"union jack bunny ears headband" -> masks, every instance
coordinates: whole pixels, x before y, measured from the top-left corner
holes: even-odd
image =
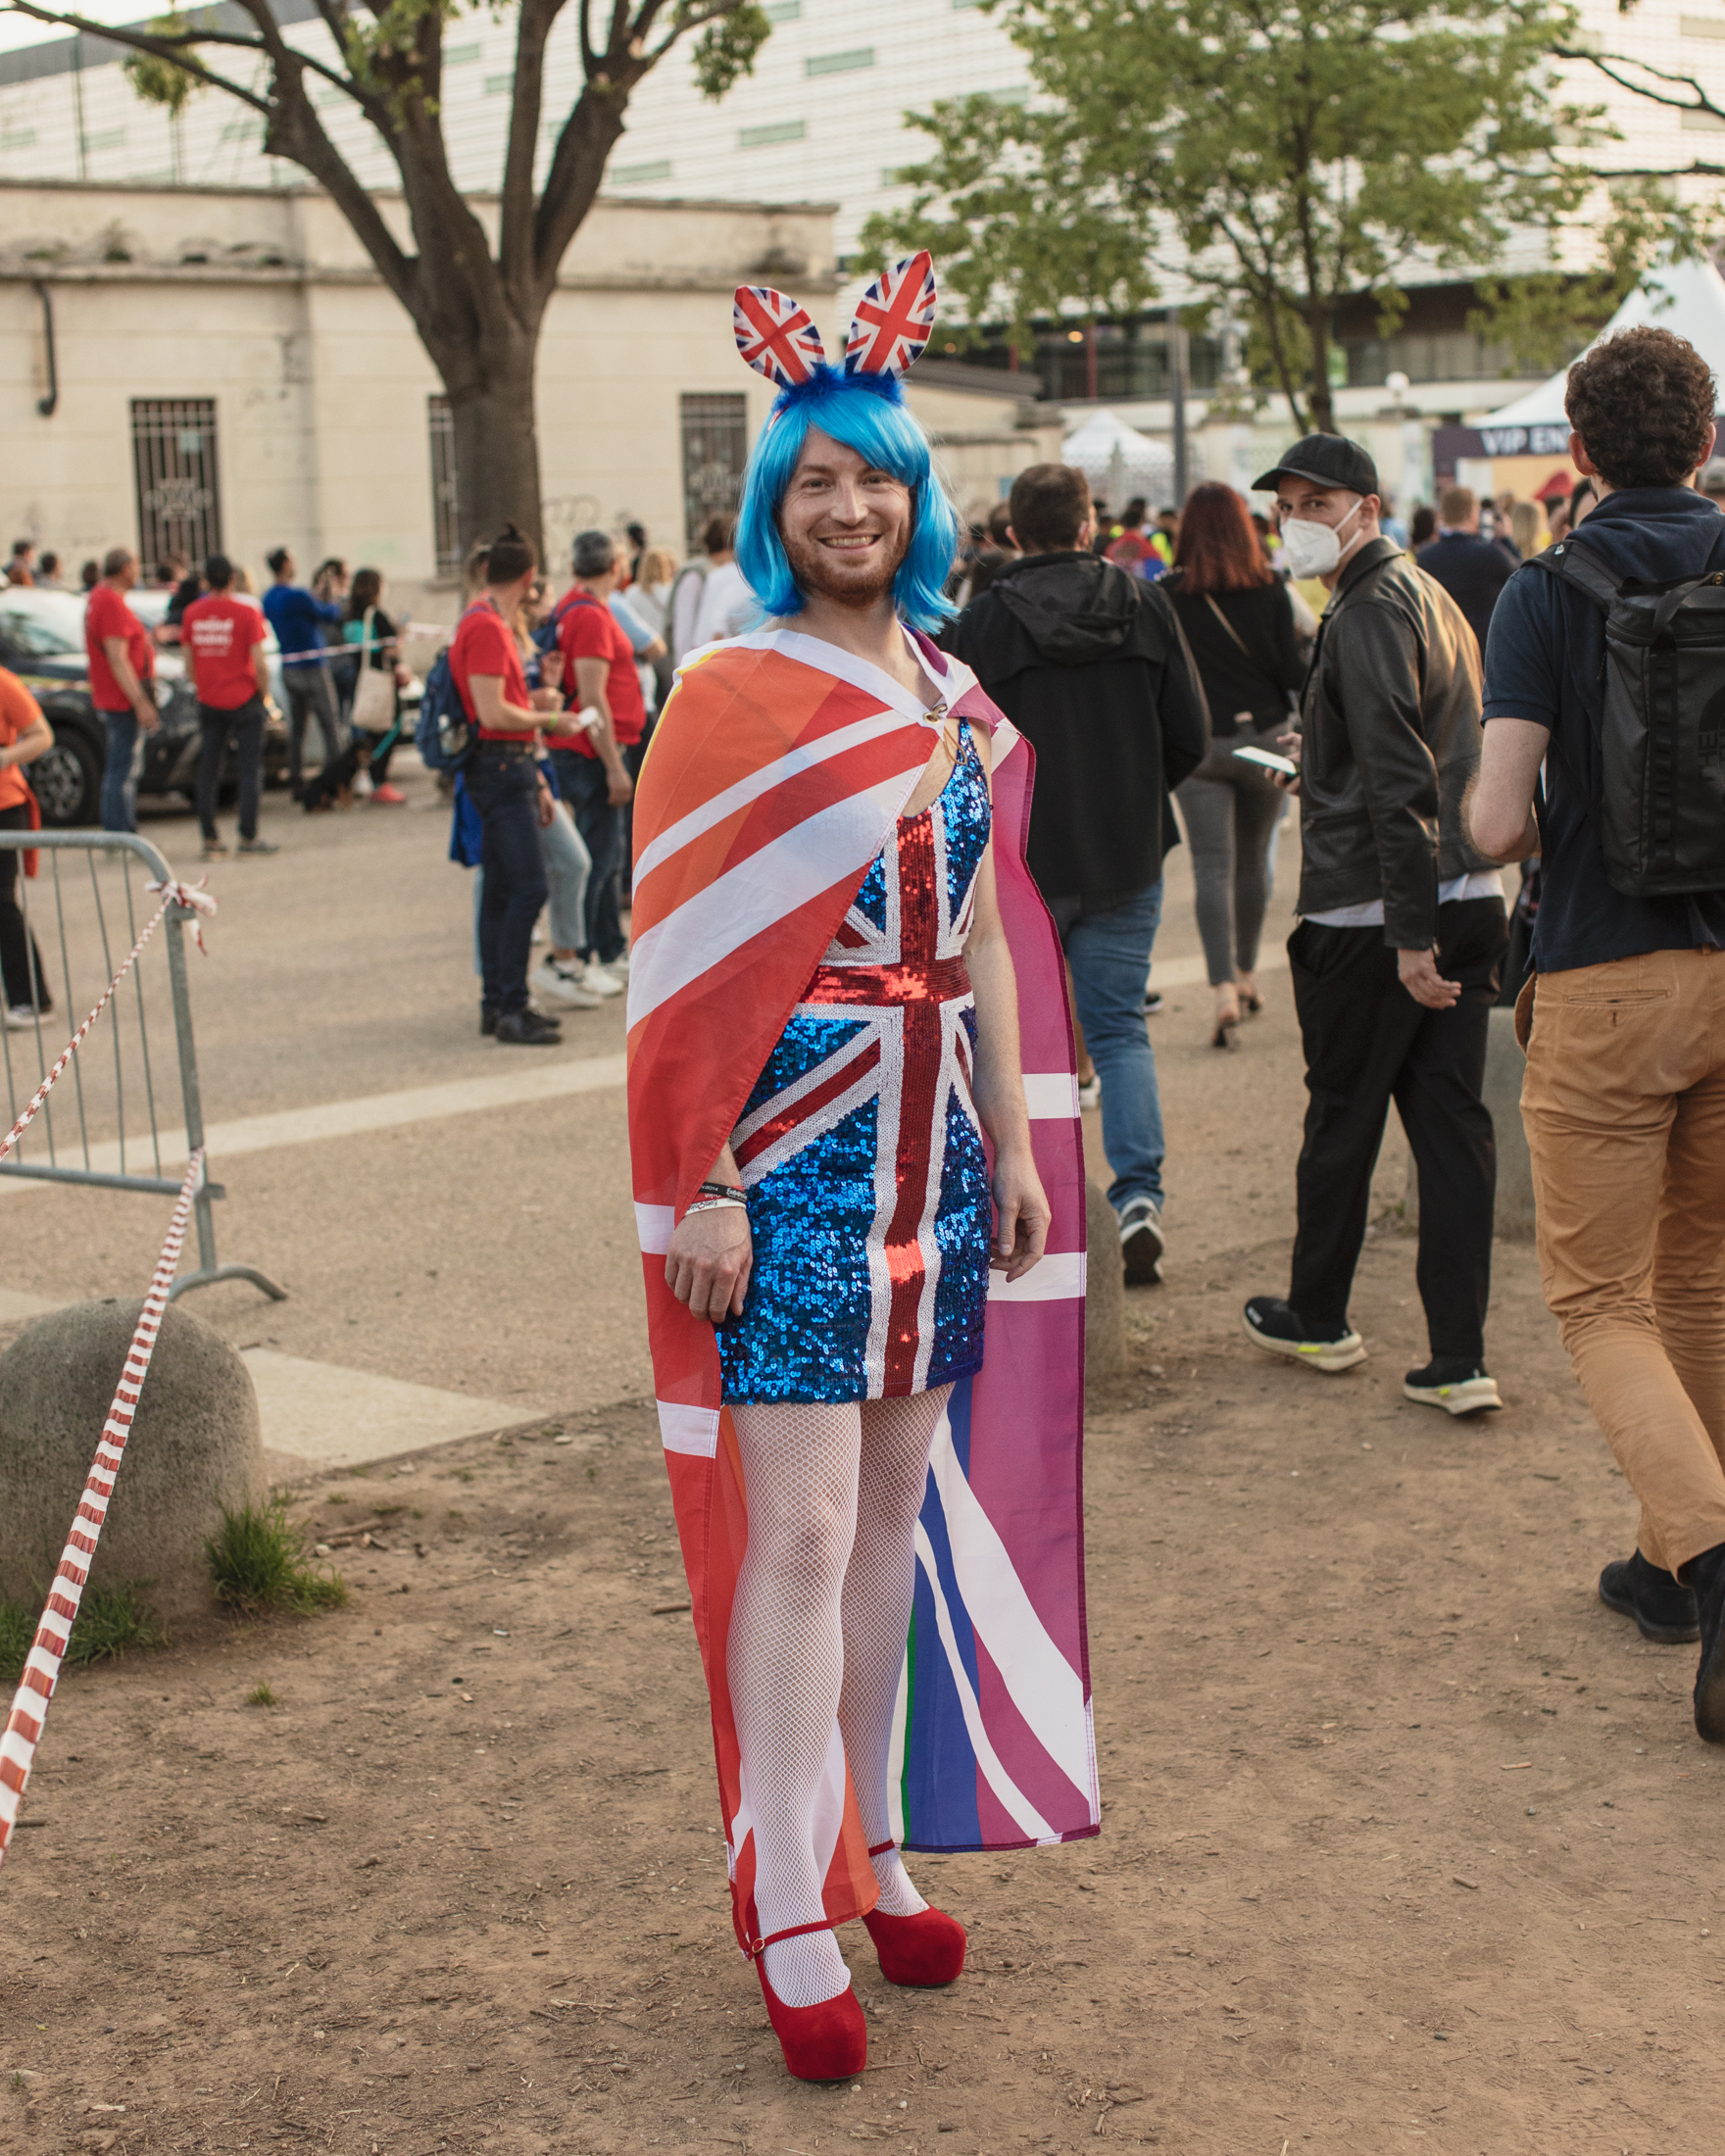
[[[732,325],[744,362],[778,385],[782,392],[774,411],[781,411],[804,394],[830,390],[852,382],[897,401],[901,393],[899,379],[922,353],[932,329],[938,298],[930,255],[924,250],[883,271],[859,302],[846,342],[842,370],[828,366],[820,338],[806,307],[772,288],[745,286],[735,290]]]

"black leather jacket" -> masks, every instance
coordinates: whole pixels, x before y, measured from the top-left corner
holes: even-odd
[[[1476,639],[1454,600],[1387,537],[1364,544],[1344,568],[1321,626],[1302,700],[1302,873],[1297,910],[1304,915],[1382,899],[1388,947],[1424,950],[1436,944],[1439,883],[1493,865],[1465,842],[1461,799],[1481,756],[1481,670]]]

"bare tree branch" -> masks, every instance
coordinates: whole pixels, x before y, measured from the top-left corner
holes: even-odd
[[[32,0],[7,0],[11,9],[47,24],[85,33],[118,43],[177,67],[206,86],[221,89],[268,117],[271,108],[268,101],[253,91],[200,65],[196,60],[174,48],[178,40],[111,26],[76,15],[50,11],[34,4]],[[227,40],[254,50],[261,49],[251,41],[234,38]]]
[[[520,0],[510,121],[500,203],[499,264],[513,303],[525,320],[533,318],[536,263],[534,257],[534,172],[541,113],[543,108],[545,48],[564,0]]]
[[[1552,46],[1552,57],[1588,63],[1618,86],[1647,101],[1678,111],[1703,111],[1725,120],[1725,109],[1718,105],[1696,76],[1661,70],[1633,56],[1611,53],[1602,53],[1580,47]],[[1694,94],[1689,100],[1667,96],[1614,71],[1625,67],[1658,81],[1690,89]]]

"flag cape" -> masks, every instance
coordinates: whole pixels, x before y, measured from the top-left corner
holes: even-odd
[[[748,1535],[745,1493],[712,1331],[672,1298],[663,1277],[668,1236],[730,1135],[758,1076],[925,767],[934,743],[919,702],[883,672],[813,637],[766,629],[690,656],[662,715],[636,790],[628,1101],[634,1189],[660,1424],[709,1690],[739,1943],[755,1938],[754,1852],[725,1674],[730,1608]],[[1047,1256],[1011,1287],[993,1274],[982,1371],[955,1387],[935,1444],[916,1542],[916,1594],[893,1735],[893,1826],[906,1847],[995,1850],[1092,1835],[1100,1818],[1085,1629],[1080,1481],[1086,1218],[1073,1047],[1058,934],[1025,866],[1032,754],[960,662],[923,644],[932,670],[947,677],[949,710],[994,731],[994,855],[1001,910],[1017,981],[1024,1079],[1037,1164],[1054,1212]],[[835,1723],[815,1830],[833,1924],[865,1913],[877,1893]]]

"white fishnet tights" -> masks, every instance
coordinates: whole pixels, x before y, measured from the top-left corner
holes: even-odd
[[[733,1605],[727,1651],[728,1681],[740,1750],[742,1782],[756,1837],[756,1902],[762,1933],[820,1920],[822,1875],[813,1847],[814,1804],[836,1713],[868,1844],[890,1838],[887,1778],[892,1713],[909,1626],[914,1579],[913,1530],[924,1493],[929,1447],[951,1387],[903,1398],[861,1403],[733,1404],[749,1511],[748,1544]],[[766,1948],[767,1981],[786,2005],[809,2006],[841,1993],[850,1980],[833,1934],[823,1929]],[[910,1915],[924,1907],[894,1849],[873,1860],[883,1913]]]

